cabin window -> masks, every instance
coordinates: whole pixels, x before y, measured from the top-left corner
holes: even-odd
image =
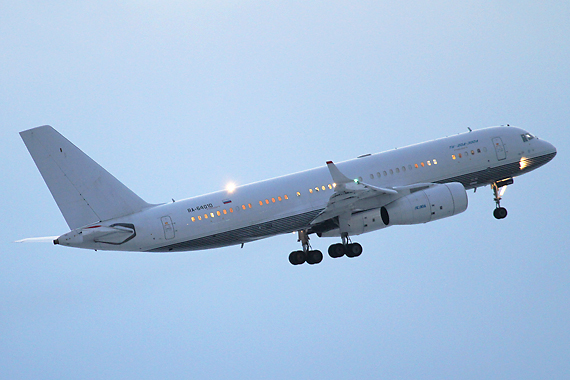
[[[332,189],[332,185],[330,184],[328,184],[328,188],[331,189]]]
[[[282,199],[279,195],[278,197],[278,201],[282,201]]]
[[[266,204],[269,204],[269,200],[267,198],[265,201]]]
[[[191,221],[194,222],[195,222],[196,218],[195,217],[191,217]]]
[[[206,220],[208,218],[208,214],[205,214],[204,217]]]
[[[405,172],[406,171],[406,167],[404,166],[402,166],[402,171]]]
[[[418,164],[414,164],[414,165],[416,169],[420,167],[419,166]]]
[[[296,192],[296,194],[299,198],[301,195],[301,193],[300,192]]]
[[[374,175],[372,174],[370,174],[370,179],[374,179]]]
[[[248,203],[248,206],[251,210],[252,206],[251,203]]]
[[[400,172],[399,168],[394,169],[396,170],[396,173],[399,173]]]
[[[201,216],[196,217],[199,219],[197,220],[201,220]]]
[[[217,216],[221,216],[221,212],[219,211],[217,211]]]
[[[427,162],[428,167],[429,166],[431,166],[431,162],[429,159]]]
[[[433,164],[436,165],[437,165],[437,160],[435,159],[433,159]]]
[[[228,209],[230,210],[230,213],[233,213],[233,208]]]
[[[215,216],[216,215],[212,212],[211,214],[210,212],[211,217],[214,218]]]
[[[272,203],[275,203],[276,202],[275,198],[270,199],[272,200]]]
[[[478,147],[477,152],[477,153],[481,153],[481,151]]]
[[[452,155],[452,159],[455,160],[456,158],[456,156],[454,155]]]
[[[391,168],[389,171],[391,175],[393,175],[393,171]]]
[[[224,209],[223,212],[224,215],[228,214],[227,213],[226,209]]]
[[[475,154],[474,150],[472,150],[471,153],[473,156]]]
[[[458,155],[459,158],[462,158],[462,154],[460,152]]]
[[[313,189],[309,189],[309,193],[313,194],[311,193],[313,193]]]
[[[383,171],[384,176],[387,176],[387,172],[385,171]]]
[[[284,195],[284,199],[287,200],[289,199],[287,195]],[[299,194],[300,196],[300,193]]]
[[[246,210],[246,206],[244,205],[242,205],[242,209],[245,210]]]

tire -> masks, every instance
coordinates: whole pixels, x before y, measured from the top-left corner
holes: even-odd
[[[321,251],[317,250],[313,251],[309,251],[307,257],[307,263],[311,265],[320,263],[323,259],[323,255]]]
[[[334,258],[338,258],[342,257],[345,253],[345,250],[343,245],[339,243],[338,243],[330,246],[329,245],[328,252],[330,257]]]
[[[499,207],[494,210],[493,214],[496,219],[502,219],[506,218],[507,214],[507,212],[506,208],[502,207]]]
[[[351,258],[360,256],[363,250],[361,245],[358,243],[352,243],[354,244],[350,244],[347,246],[346,255]]]
[[[306,260],[306,256],[304,252],[302,251],[292,251],[289,256],[289,260],[292,265],[298,265],[303,264]]]

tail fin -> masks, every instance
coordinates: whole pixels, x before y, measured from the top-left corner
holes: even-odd
[[[43,126],[19,132],[41,174],[67,223],[72,230],[89,224],[131,214],[151,206],[139,197],[98,164],[50,126]]]

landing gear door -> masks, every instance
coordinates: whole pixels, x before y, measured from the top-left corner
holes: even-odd
[[[499,161],[502,160],[506,159],[506,153],[504,145],[501,138],[500,137],[497,137],[493,138],[493,143],[496,153],[497,157]]]
[[[165,237],[166,240],[172,239],[175,237],[175,233],[173,225],[170,216],[165,216],[161,218],[163,228]]]

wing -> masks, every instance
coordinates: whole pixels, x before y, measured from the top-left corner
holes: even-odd
[[[334,193],[330,197],[326,207],[310,224],[315,225],[343,214],[351,214],[355,212],[381,207],[395,200],[411,193],[431,187],[436,185],[429,183],[422,183],[406,186],[401,186],[390,188],[384,188],[365,183],[357,179],[350,179],[342,173],[332,161],[328,161],[327,165],[334,183],[335,183]]]

